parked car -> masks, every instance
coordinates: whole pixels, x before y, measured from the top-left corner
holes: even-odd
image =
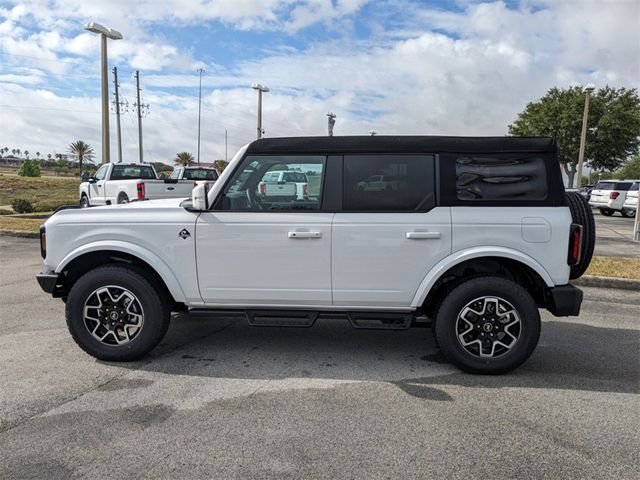
[[[67,325],[77,345],[98,359],[127,362],[141,357],[157,345],[167,330],[172,309],[208,315],[233,310],[243,313],[251,326],[311,326],[318,319],[342,315],[356,328],[407,329],[429,318],[438,346],[450,361],[467,372],[500,374],[521,365],[533,352],[541,331],[540,307],[557,316],[578,315],[583,293],[568,282],[584,273],[591,259],[595,240],[593,215],[579,193],[564,193],[555,140],[548,138],[486,137],[362,137],[278,138],[261,139],[242,148],[214,184],[196,185],[189,200],[168,199],[92,210],[68,209],[52,214],[39,231],[44,268],[36,277],[44,291],[65,300]],[[259,186],[268,170],[291,170],[295,165],[316,173],[322,187],[317,195],[306,198],[259,195]],[[357,189],[377,172],[398,178],[398,187],[380,192]]]
[[[638,201],[639,193],[640,181],[635,181],[627,192],[622,212],[624,216],[629,217],[633,217],[636,215],[636,211],[638,207]]]
[[[291,183],[295,184],[296,188],[296,194],[298,199],[303,199],[309,196],[309,186],[308,179],[305,173],[297,171],[272,170],[264,174],[261,184],[269,185]],[[263,189],[267,187],[259,187]]]
[[[130,203],[132,201],[149,200],[165,198],[188,198],[195,183],[191,180],[159,179],[153,166],[148,164],[131,164],[107,163],[100,167],[94,175],[81,183],[79,188],[80,204],[82,208],[94,206]]]
[[[169,177],[172,180],[183,180],[206,181],[215,182],[218,178],[218,172],[214,168],[198,167],[187,167],[181,166],[175,168]]]
[[[357,189],[361,191],[381,191],[398,190],[401,186],[402,182],[401,177],[390,175],[373,175],[363,181],[358,182]]]
[[[623,208],[627,193],[636,180],[601,180],[596,185],[592,191],[590,196],[589,205],[593,207],[598,208],[601,214],[607,216],[612,216],[615,212],[619,212],[624,216],[629,216],[629,212]]]
[[[587,200],[587,203],[590,199],[592,190],[594,189],[595,185],[585,185],[579,189],[579,193]]]

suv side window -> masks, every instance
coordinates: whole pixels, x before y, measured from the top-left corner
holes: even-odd
[[[495,156],[470,155],[457,157],[455,165],[457,199],[467,201],[525,200],[545,200],[548,194],[545,162],[542,158],[523,156]]]
[[[320,210],[322,203],[322,186],[326,160],[326,156],[312,155],[248,155],[242,162],[227,183],[221,196],[213,209],[218,210],[245,211],[271,211]],[[298,186],[295,182],[285,181],[277,182],[281,171],[292,171],[304,173],[308,180],[307,195],[303,196],[298,192]]]
[[[427,211],[435,206],[434,155],[406,155],[398,154],[396,155],[344,155],[343,184],[343,210],[348,211]]]
[[[104,165],[95,173],[94,178],[97,180],[102,180],[105,178],[107,171],[108,165]]]
[[[172,172],[172,173],[169,177],[169,179],[176,179],[178,178],[181,171],[181,169],[177,169]]]

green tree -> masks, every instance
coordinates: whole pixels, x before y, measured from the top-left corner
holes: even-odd
[[[640,131],[640,99],[636,89],[616,88],[606,86],[591,96],[585,153],[586,164],[597,170],[616,170],[630,156],[638,152]],[[577,166],[580,143],[584,102],[584,94],[579,86],[561,90],[554,86],[543,98],[528,104],[525,109],[508,128],[509,134],[517,136],[538,135],[555,137],[558,143],[559,159],[568,178],[568,186],[572,188]]]
[[[627,160],[622,166],[616,173],[617,177],[615,178],[626,179],[640,179],[640,155],[635,155]]]
[[[159,174],[163,172],[171,172],[173,171],[173,167],[162,162],[151,162],[157,173]]]
[[[220,160],[215,160],[213,163],[214,168],[220,173],[222,173],[225,169],[229,163],[230,162],[224,161],[226,160],[218,159]]]
[[[40,168],[38,162],[34,159],[35,160],[28,159],[22,160],[22,162],[18,171],[18,175],[28,177],[38,177],[41,175]]]
[[[68,149],[71,157],[79,162],[79,171],[80,177],[82,176],[83,166],[83,161],[87,161],[92,163],[94,156],[94,151],[92,147],[81,139],[70,144]]]
[[[174,163],[175,165],[184,166],[189,166],[194,165],[195,161],[194,162],[194,157],[191,153],[187,152],[179,152],[181,153],[177,153],[175,160],[174,158]]]

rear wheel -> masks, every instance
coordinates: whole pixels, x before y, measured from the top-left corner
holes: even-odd
[[[581,225],[583,229],[581,245],[581,257],[579,262],[570,268],[570,279],[576,279],[583,275],[590,263],[594,252],[596,237],[596,227],[592,211],[585,198],[577,192],[566,192],[567,202],[571,212],[572,222]]]
[[[107,265],[90,271],[77,280],[69,292],[66,304],[66,319],[69,330],[76,343],[87,353],[101,360],[116,361],[130,361],[141,357],[153,349],[166,333],[169,324],[170,312],[166,299],[142,275],[132,268],[115,265]]]
[[[630,209],[623,208],[621,212],[622,216],[627,218],[631,218],[635,217],[635,211]]]
[[[599,210],[602,215],[607,216],[611,216],[616,212],[613,210],[604,208],[600,208]]]
[[[519,366],[531,355],[537,344],[540,333],[540,316],[535,302],[529,293],[519,285],[505,278],[484,276],[474,278],[463,283],[450,292],[440,305],[434,319],[434,329],[438,344],[446,358],[461,369],[471,373],[492,374],[500,374],[505,373]]]
[[[129,199],[127,195],[122,193],[118,196],[117,203],[120,204],[124,204],[129,203]]]

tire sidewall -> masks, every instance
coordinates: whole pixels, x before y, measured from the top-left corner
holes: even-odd
[[[124,360],[132,360],[143,355],[153,348],[164,334],[163,329],[163,303],[157,291],[143,278],[131,270],[120,267],[102,267],[87,273],[74,284],[67,298],[66,309],[67,324],[73,338],[84,351],[99,359],[111,361]],[[94,338],[84,324],[83,311],[85,302],[96,289],[107,285],[111,285],[125,288],[135,295],[140,303],[144,315],[143,326],[136,337],[127,344],[116,346],[107,345]]]
[[[530,356],[538,342],[540,331],[540,318],[538,308],[528,292],[517,284],[508,280],[496,277],[478,277],[462,284],[450,292],[448,296],[443,300],[437,313],[434,327],[438,343],[444,354],[456,365],[463,370],[473,373],[498,374],[505,373],[519,366]],[[480,358],[465,350],[458,340],[456,330],[456,323],[459,313],[471,301],[482,296],[494,296],[504,299],[514,307],[521,319],[521,330],[519,339],[511,351],[497,358]]]
[[[126,204],[130,203],[127,195],[125,194],[120,194],[117,200],[117,204]]]
[[[81,198],[80,203],[81,208],[86,208],[90,207],[90,204],[87,196],[85,195],[84,194]]]

